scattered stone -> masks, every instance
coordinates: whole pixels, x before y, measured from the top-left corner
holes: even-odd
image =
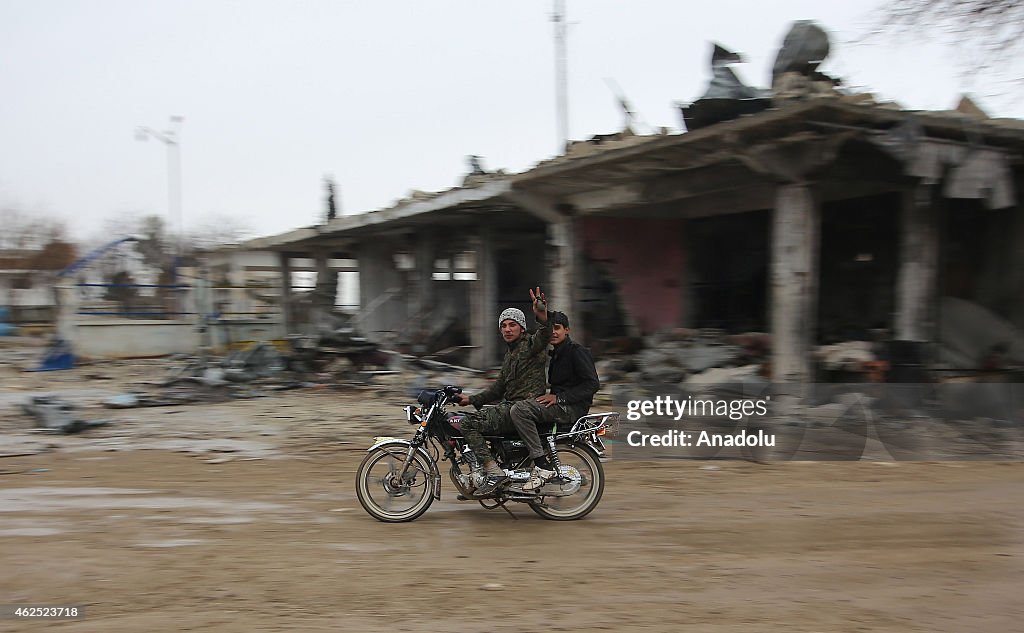
[[[140,398],[135,394],[128,393],[130,394],[122,394],[108,399],[103,405],[109,408],[132,408],[140,406]]]
[[[876,360],[876,356],[872,349],[873,343],[866,341],[846,341],[830,345],[819,346],[814,353],[815,358],[819,361],[824,369],[830,371],[861,371],[865,364]]]
[[[74,406],[65,401],[50,395],[33,396],[29,404],[22,405],[23,411],[37,420],[37,428],[69,434],[79,433],[85,430],[109,424],[104,420],[88,421],[78,418],[73,415]]]
[[[695,344],[687,348],[682,356],[684,360],[685,367],[691,372],[695,373],[702,372],[715,367],[725,367],[736,363],[740,356],[741,350],[734,346],[721,344],[716,342],[710,343],[705,342]]]
[[[744,385],[767,385],[768,381],[759,375],[760,365],[747,365],[746,366],[723,368],[711,368],[701,373],[690,376],[686,381],[685,385],[689,387],[727,384]]]

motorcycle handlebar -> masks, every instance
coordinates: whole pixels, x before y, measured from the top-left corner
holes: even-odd
[[[417,402],[421,405],[426,406],[430,405],[436,400],[443,397],[448,402],[455,400],[455,396],[462,393],[462,388],[450,385],[437,390],[422,390],[417,397]]]
[[[462,388],[455,386],[449,385],[444,388],[445,393],[450,397],[462,393]]]

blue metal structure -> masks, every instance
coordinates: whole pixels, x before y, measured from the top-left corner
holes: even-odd
[[[137,237],[123,237],[95,249],[86,255],[76,261],[58,273],[58,278],[66,276],[78,271],[91,263],[119,245],[131,241],[137,241]]]

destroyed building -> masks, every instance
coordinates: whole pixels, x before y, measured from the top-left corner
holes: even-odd
[[[52,286],[57,272],[73,259],[74,250],[71,245],[55,239],[41,248],[0,248],[0,308],[5,309],[13,322],[22,324],[49,323],[54,320],[55,298]]]
[[[729,93],[711,93],[715,102],[697,127],[683,134],[638,135],[629,130],[571,144],[564,153],[520,174],[489,173],[476,162],[461,186],[439,193],[418,193],[387,208],[249,241],[243,248],[277,253],[285,332],[298,329],[292,273],[301,260],[323,279],[343,270],[359,276],[359,331],[391,349],[430,350],[452,345],[471,345],[470,366],[489,367],[501,357],[493,320],[504,306],[527,308],[526,288],[543,284],[553,307],[570,313],[575,336],[601,352],[605,340],[648,335],[673,328],[711,328],[728,333],[765,332],[770,346],[770,377],[780,382],[814,379],[812,350],[818,345],[883,338],[904,342],[922,361],[969,369],[988,347],[1024,362],[1024,352],[1012,329],[1024,330],[1024,219],[1018,195],[1024,183],[1024,121],[988,119],[975,108],[938,112],[908,111],[839,89],[839,82],[818,72],[818,59],[827,52],[814,28],[802,27],[812,46],[781,51],[772,90],[742,89],[736,100],[755,100],[729,109]],[[727,50],[716,48],[715,68],[737,61]],[[976,331],[980,322],[999,324],[1006,336]],[[947,334],[965,345],[935,346]]]
[[[673,327],[715,327],[731,332],[766,331],[772,337],[773,373],[778,379],[810,379],[809,351],[814,344],[865,338],[872,329],[887,328],[895,340],[936,341],[946,296],[971,302],[1020,327],[1024,326],[1024,221],[1015,192],[1021,189],[1024,124],[973,118],[954,112],[910,112],[835,98],[800,100],[684,134],[645,137],[625,135],[543,163],[526,172],[401,203],[395,207],[250,242],[249,247],[278,251],[283,268],[295,257],[353,259],[358,262],[362,305],[374,308],[363,322],[368,334],[399,333],[410,324],[462,323],[471,344],[479,348],[474,365],[493,363],[498,353],[491,320],[503,306],[524,304],[525,287],[546,282],[554,305],[576,316],[573,327],[584,340],[651,333]],[[455,280],[459,260],[473,279]]]
[[[363,329],[372,337],[400,342],[435,337],[445,328],[455,328],[476,349],[471,363],[478,368],[496,362],[499,352],[491,321],[505,305],[525,307],[524,288],[545,283],[554,306],[573,314],[575,334],[593,346],[606,339],[639,337],[674,328],[711,328],[729,333],[766,332],[771,350],[769,376],[778,381],[813,380],[812,349],[818,345],[879,338],[897,341],[916,359],[967,368],[978,350],[1015,348],[1013,328],[1024,328],[1024,219],[1019,206],[1024,123],[986,118],[976,107],[949,112],[913,112],[840,90],[841,82],[818,71],[829,47],[827,33],[811,22],[795,23],[774,63],[772,90],[745,87],[728,67],[741,57],[716,44],[711,58],[712,78],[705,96],[681,108],[689,133],[640,136],[629,130],[571,144],[565,153],[518,175],[490,174],[475,168],[461,186],[442,193],[418,195],[389,208],[250,242],[249,247],[277,251],[285,272],[296,258],[313,258],[325,273],[330,259],[354,260],[359,273]],[[1008,341],[982,341],[971,329],[972,313],[1003,325]],[[972,344],[936,349],[941,331]],[[1024,349],[1012,349],[1011,356],[1024,361]]]

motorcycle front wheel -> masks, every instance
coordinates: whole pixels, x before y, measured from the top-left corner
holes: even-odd
[[[551,520],[565,521],[583,518],[596,508],[603,494],[604,484],[604,476],[603,467],[598,456],[586,446],[572,446],[564,445],[558,447],[558,456],[561,464],[559,476],[545,484],[540,490],[538,499],[530,504],[532,510],[542,517]]]
[[[431,485],[432,468],[427,457],[417,450],[414,454],[404,477],[398,479],[398,474],[406,458],[407,448],[396,446],[381,446],[368,453],[359,466],[356,473],[356,491],[358,500],[369,515],[383,522],[405,522],[415,520],[429,508],[433,500]]]

